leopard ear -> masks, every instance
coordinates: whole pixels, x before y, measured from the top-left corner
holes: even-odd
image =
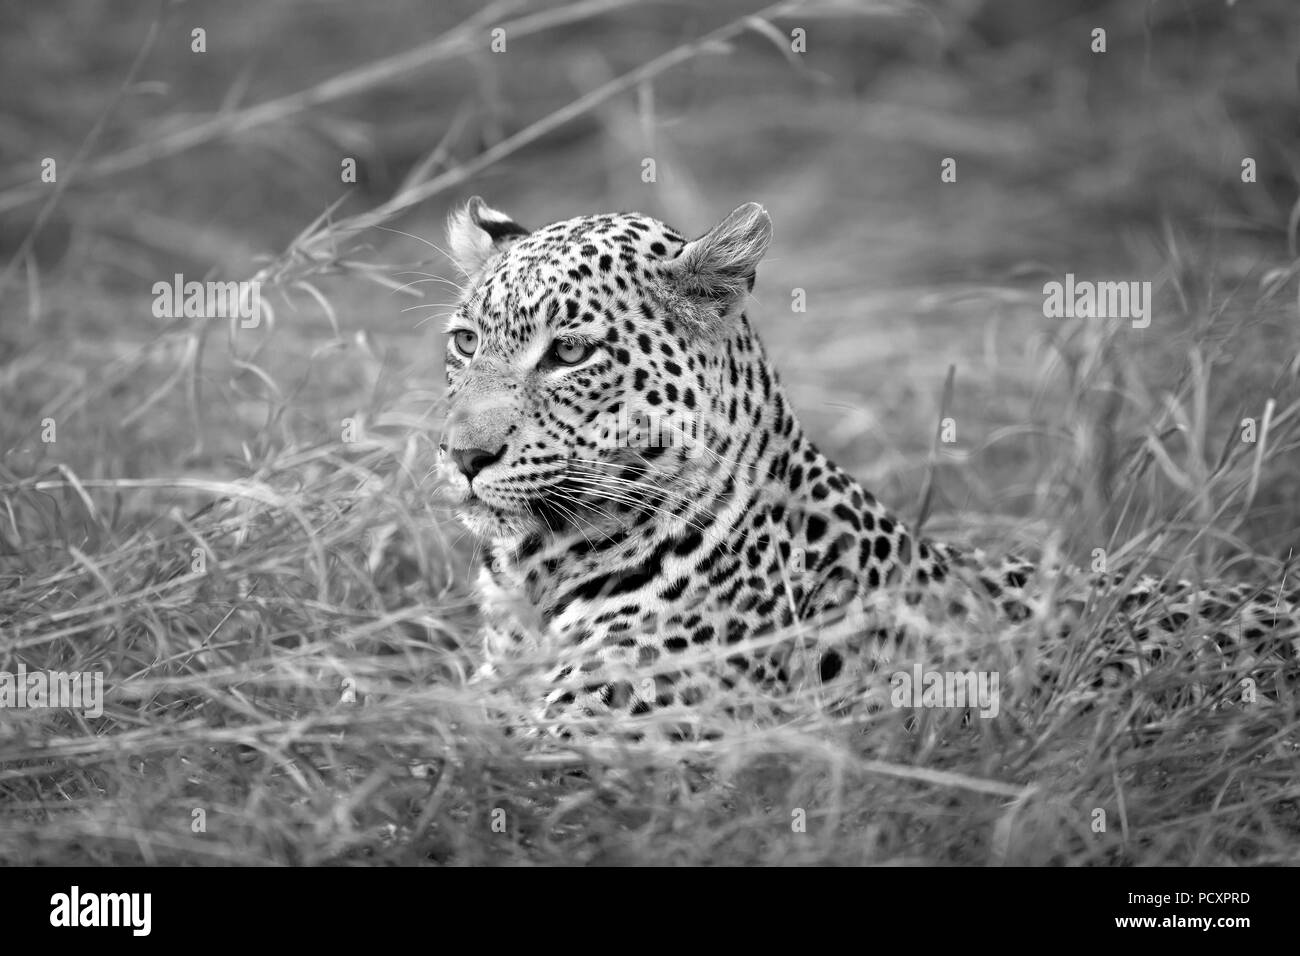
[[[726,311],[753,288],[757,265],[771,241],[772,229],[770,216],[760,204],[751,202],[738,207],[725,219],[703,236],[686,244],[668,267],[669,274],[675,281],[679,291],[692,298],[710,300],[718,310]]]
[[[528,235],[529,231],[511,219],[509,215],[488,207],[480,197],[474,196],[465,205],[449,214],[447,226],[447,239],[450,257],[465,276],[475,276],[490,258],[519,237]]]

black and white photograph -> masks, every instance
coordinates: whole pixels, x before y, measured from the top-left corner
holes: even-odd
[[[1300,863],[1300,6],[1274,0],[5,0],[0,23],[0,865],[61,873],[30,922],[149,936],[149,894],[113,898],[112,873],[266,868],[999,868],[1045,885],[1061,870],[1155,872],[1087,905],[1086,918],[1116,936],[1160,926],[1248,940],[1255,904],[1230,874]]]

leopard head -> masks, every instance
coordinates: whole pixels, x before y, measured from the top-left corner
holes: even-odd
[[[727,427],[725,416],[736,383],[728,379],[728,345],[739,334],[750,335],[741,310],[771,235],[770,217],[757,203],[742,206],[693,242],[654,218],[632,213],[582,216],[530,231],[476,197],[448,218],[449,253],[464,277],[460,299],[445,328],[449,409],[439,451],[442,476],[468,530],[499,542],[566,529],[595,532],[626,521],[629,512],[669,508],[711,463],[708,448]]]

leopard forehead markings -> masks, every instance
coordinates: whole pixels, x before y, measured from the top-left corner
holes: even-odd
[[[682,237],[656,221],[637,216],[594,216],[558,223],[511,243],[465,303],[466,310],[490,321],[492,334],[505,346],[527,342],[545,329],[557,333],[592,321],[614,308],[624,312],[636,290],[653,279],[657,263],[681,249]]]
[[[564,729],[594,715],[689,709],[708,695],[743,689],[769,693],[817,683],[849,686],[875,669],[884,639],[919,629],[949,641],[971,614],[991,612],[1010,625],[1043,613],[1040,576],[1032,563],[919,539],[806,438],[744,310],[771,233],[770,218],[756,203],[743,206],[693,241],[641,214],[585,215],[530,232],[476,198],[449,219],[450,253],[465,276],[465,295],[448,328],[447,366],[449,407],[441,470],[468,528],[486,539],[492,552],[480,575],[487,670],[536,644],[554,650],[560,661],[543,676],[537,715]],[[1297,595],[1250,597],[1229,587],[1201,595],[1190,584],[1143,578],[1124,599],[1141,652],[1121,657],[1134,672],[1156,657],[1170,617],[1213,609],[1236,621],[1237,642],[1285,638],[1246,652],[1257,661],[1294,660]],[[869,611],[845,639],[803,628],[800,640],[771,640],[800,623],[850,606]],[[1066,568],[1049,572],[1058,590],[1063,582],[1108,590],[1115,585]],[[659,421],[691,425],[669,435],[627,424]]]

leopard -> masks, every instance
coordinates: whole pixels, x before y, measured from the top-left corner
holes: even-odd
[[[1095,676],[1067,700],[1086,702],[1117,682],[1139,682],[1180,652],[1185,634],[1224,686],[1187,688],[1176,675],[1153,699],[1230,698],[1238,685],[1264,683],[1277,690],[1270,700],[1295,706],[1294,683],[1300,652],[1300,590],[1080,569],[1057,557],[1027,558],[922,536],[814,445],[802,426],[748,314],[759,263],[772,241],[772,217],[758,203],[743,204],[697,239],[639,212],[584,215],[530,230],[476,196],[448,216],[446,252],[461,274],[457,303],[445,326],[447,403],[436,468],[460,521],[485,551],[477,583],[483,618],[478,681],[523,665],[532,725],[565,738],[640,721],[674,737],[717,732],[701,714],[724,713],[730,721],[791,718],[806,699],[837,714],[879,711],[903,663],[919,658],[978,662],[982,641],[1010,641],[1009,672],[1022,686],[1055,688],[1084,672]],[[1091,643],[1105,667],[1071,671],[1069,654],[1031,653],[1046,642],[1067,643],[1084,609],[1106,601],[1111,640]]]

